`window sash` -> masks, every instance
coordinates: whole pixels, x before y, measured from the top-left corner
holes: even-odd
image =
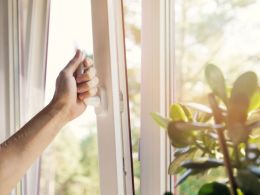
[[[97,115],[98,143],[100,175],[100,189],[101,195],[111,194],[120,195],[132,195],[134,190],[133,187],[133,176],[132,171],[131,148],[129,122],[126,81],[125,68],[125,61],[124,42],[122,16],[123,11],[122,8],[121,0],[114,0],[110,1],[106,0],[94,0],[92,3],[92,13],[94,57],[95,66],[97,70],[97,75],[100,79],[100,85],[105,88],[107,99],[107,109],[106,114]]]

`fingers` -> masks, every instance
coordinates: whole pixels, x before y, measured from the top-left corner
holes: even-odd
[[[65,68],[64,70],[73,74],[82,62],[82,59],[83,55],[81,51],[79,50],[77,50],[75,56],[73,57]]]
[[[94,77],[94,78],[90,80],[87,82],[85,82],[78,84],[77,88],[77,92],[79,93],[83,93],[90,90],[90,89],[94,88],[98,85],[99,81],[100,80],[96,77]]]
[[[78,83],[86,82],[94,78],[96,74],[96,69],[93,67],[90,68],[84,73],[80,75],[77,75],[76,82],[77,80],[77,84]]]
[[[83,74],[79,75],[78,74],[76,78],[77,84],[77,90],[78,96],[80,100],[83,100],[89,97],[94,96],[95,96],[98,90],[97,88],[99,81],[99,80],[96,76],[96,69],[93,67],[89,67],[93,64],[92,63],[87,61],[87,59],[86,58],[83,62],[84,68],[88,70]]]
[[[92,88],[85,92],[84,93],[80,93],[79,95],[79,99],[82,100],[83,100],[90,97],[95,96],[98,90],[97,87],[93,87],[95,88]]]

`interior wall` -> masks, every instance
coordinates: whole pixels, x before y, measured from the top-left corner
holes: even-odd
[[[6,133],[9,127],[9,116],[8,107],[9,103],[8,94],[8,63],[9,59],[8,50],[8,1],[4,0],[0,0],[0,143],[2,143],[6,137],[7,135]]]

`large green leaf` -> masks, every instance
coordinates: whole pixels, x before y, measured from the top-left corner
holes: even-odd
[[[251,97],[253,96],[256,91],[257,87],[257,77],[255,73],[251,72],[247,72],[243,74],[235,81],[231,94],[231,96],[229,104],[228,115],[228,129],[229,135],[231,139],[235,144],[239,144],[240,142],[244,142],[247,140],[248,136],[248,132],[247,132],[245,127],[244,127],[247,117],[248,110]]]
[[[230,195],[230,192],[227,186],[223,184],[216,182],[211,182],[213,183],[208,183],[203,185],[200,189],[198,193],[198,195]]]
[[[247,170],[238,170],[238,172],[236,178],[237,183],[239,187],[245,195],[259,195],[260,191],[260,183],[257,177],[253,174]]]
[[[231,94],[231,100],[232,102],[232,98],[236,98],[236,97],[241,95],[246,96],[250,99],[251,99],[256,92],[258,83],[257,79],[257,75],[253,72],[250,71],[245,73],[241,75],[240,75],[234,83],[233,88]]]
[[[170,121],[170,119],[164,117],[159,114],[159,113],[154,112],[152,113],[151,114],[151,115],[154,121],[161,127],[165,129],[167,128]]]
[[[185,161],[180,165],[183,167],[189,169],[203,169],[205,170],[211,168],[215,168],[221,166],[223,166],[223,162],[222,160],[212,159],[206,159],[202,158],[202,159],[189,160]]]
[[[189,120],[188,117],[183,109],[181,105],[176,103],[176,104],[171,105],[170,110],[170,118],[174,121],[183,121],[187,122]]]
[[[178,155],[177,156],[176,154],[174,159],[169,166],[168,170],[168,174],[172,175],[177,174],[183,169],[181,166],[181,165],[183,162],[183,161],[192,159],[193,158],[195,154],[197,149],[195,148],[189,148],[189,150],[188,151],[184,151],[184,153],[180,153],[180,151]]]
[[[215,95],[219,97],[225,104],[226,106],[228,102],[227,100],[226,87],[225,80],[223,74],[220,69],[216,66],[212,64],[210,64],[206,67],[205,72],[205,74],[207,82]]]

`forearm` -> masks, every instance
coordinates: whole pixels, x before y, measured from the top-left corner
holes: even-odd
[[[1,144],[0,151],[0,194],[7,194],[16,184],[26,171],[37,158],[54,138],[67,121],[67,110],[65,106],[59,105],[55,103],[52,103],[46,107],[31,120],[21,129],[15,134],[5,142]]]

